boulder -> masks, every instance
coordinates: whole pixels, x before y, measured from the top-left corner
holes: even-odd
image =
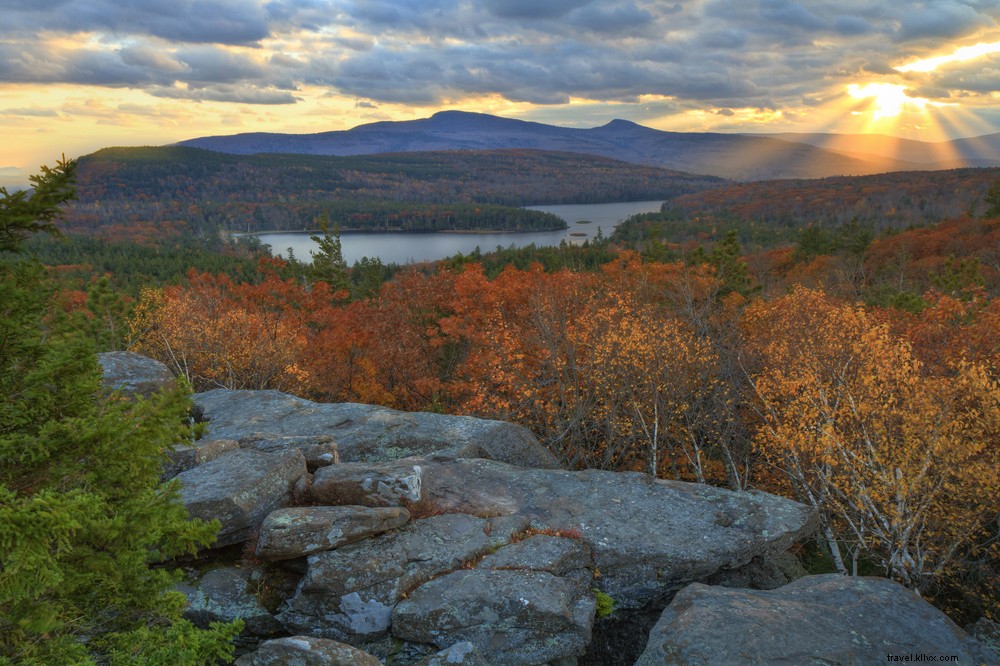
[[[382,662],[374,656],[348,645],[327,639],[304,636],[293,636],[262,642],[256,652],[242,656],[235,661],[236,666],[382,666]]]
[[[538,571],[474,569],[456,571],[427,582],[398,604],[392,614],[392,633],[397,638],[420,643],[430,643],[441,649],[458,641],[467,641],[490,655],[493,662],[513,666],[533,666],[582,654],[589,641],[595,610],[595,598],[584,583]]]
[[[199,440],[191,444],[176,444],[167,453],[168,460],[164,465],[161,479],[166,480],[206,462],[213,460],[229,452],[240,448],[238,443],[234,440]]]
[[[299,436],[285,436],[266,433],[254,433],[239,439],[239,447],[268,452],[274,452],[291,448],[298,449],[305,457],[308,468],[313,471],[318,468],[340,462],[338,448],[332,437],[303,435]]]
[[[987,652],[987,656],[995,663],[1000,664],[1000,624],[985,617],[981,617],[977,621],[966,627],[967,632],[980,643]]]
[[[958,663],[976,665],[987,662],[980,646],[938,610],[907,589],[887,579],[850,577],[833,574],[805,577],[776,590],[756,591],[692,584],[678,593],[651,632],[646,649],[635,666],[676,666],[702,664],[871,664],[892,662],[891,656],[905,657],[916,654],[957,657]]]
[[[269,514],[261,526],[256,545],[256,556],[265,560],[281,560],[300,557],[331,549],[400,527],[409,520],[409,511],[398,507],[374,508],[359,506],[317,506],[313,507],[295,507],[280,509]]]
[[[247,541],[268,514],[291,503],[295,481],[307,473],[304,457],[296,448],[278,453],[265,453],[253,450],[237,449],[176,476],[181,484],[181,501],[192,517],[208,520],[217,519],[222,523],[214,546],[219,547]]]
[[[311,502],[332,505],[358,505],[375,507],[416,505],[422,498],[422,466],[407,459],[380,464],[346,463],[317,470],[310,491]]]
[[[209,419],[208,432],[214,438],[241,439],[262,430],[281,436],[331,436],[337,445],[341,460],[347,462],[376,462],[441,452],[456,456],[489,458],[524,467],[559,468],[558,461],[525,428],[505,422],[429,413],[407,413],[381,407],[351,403],[329,404],[316,403],[276,391],[236,391],[217,389],[194,395],[195,402]]]
[[[98,360],[103,369],[102,383],[105,388],[112,391],[117,391],[130,398],[138,396],[147,397],[162,389],[172,389],[176,387],[176,380],[168,368],[161,362],[132,352],[117,351],[98,354]]]
[[[355,645],[380,638],[390,629],[392,611],[396,604],[418,587],[433,578],[469,565],[493,549],[508,542],[514,533],[527,527],[527,519],[514,517],[486,519],[462,514],[448,514],[412,521],[397,530],[308,557],[308,570],[287,607],[278,617],[290,632],[336,639]]]
[[[251,590],[252,570],[222,567],[208,571],[197,582],[177,584],[177,589],[186,595],[189,604],[183,616],[200,628],[208,628],[211,622],[228,622],[238,618],[244,621],[244,628],[237,640],[239,646],[255,645],[260,639],[284,634],[284,629]]]
[[[464,640],[421,660],[414,666],[451,666],[455,665],[468,666],[490,666],[489,662],[483,657],[481,652],[471,643]]]
[[[516,515],[530,521],[532,526],[580,538],[593,552],[593,565],[602,572],[595,585],[613,598],[620,609],[641,608],[651,603],[663,608],[673,593],[691,582],[704,580],[720,571],[738,569],[758,557],[767,557],[784,551],[794,542],[811,534],[818,524],[814,511],[796,502],[760,492],[737,493],[704,485],[669,481],[655,481],[642,473],[618,473],[598,470],[574,471],[517,468],[497,461],[418,457],[369,467],[369,478],[376,479],[379,473],[419,467],[421,471],[421,502],[409,505],[412,514],[461,513],[484,516]]]

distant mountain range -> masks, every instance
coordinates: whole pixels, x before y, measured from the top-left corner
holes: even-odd
[[[578,153],[608,157],[628,162],[745,181],[790,178],[817,178],[845,175],[863,175],[895,171],[933,170],[975,166],[1000,166],[1000,134],[938,143],[914,141],[879,135],[798,134],[741,134],[666,132],[645,127],[629,121],[616,120],[599,127],[587,129],[568,128],[468,112],[444,111],[422,120],[370,123],[347,130],[308,134],[254,133],[194,138],[178,144],[234,154],[283,153],[340,156],[450,150],[530,149]]]

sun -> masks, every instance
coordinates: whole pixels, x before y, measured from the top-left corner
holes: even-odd
[[[852,84],[848,86],[847,91],[851,97],[861,100],[870,99],[874,122],[886,119],[898,117],[908,106],[916,110],[924,110],[929,102],[926,98],[909,97],[906,93],[906,86],[889,83],[869,83],[864,85]]]

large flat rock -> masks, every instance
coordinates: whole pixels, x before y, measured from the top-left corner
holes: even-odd
[[[918,654],[956,658],[959,664],[978,666],[989,662],[980,646],[940,611],[900,585],[884,578],[858,578],[832,574],[802,578],[777,590],[759,591],[692,584],[678,593],[652,631],[645,651],[635,666],[737,665],[804,664],[848,665],[893,663],[891,658]]]
[[[602,572],[594,585],[614,598],[619,608],[639,608],[651,603],[662,607],[679,588],[717,573],[740,568],[756,558],[778,554],[816,529],[817,515],[805,505],[761,492],[736,493],[704,485],[654,480],[640,473],[522,469],[491,460],[420,457],[385,463],[359,466],[353,480],[333,468],[318,471],[313,490],[336,487],[343,495],[356,499],[349,488],[375,488],[379,479],[401,478],[420,470],[419,494],[381,494],[378,501],[407,507],[418,513],[465,513],[475,515],[521,515],[535,527],[577,535],[593,549],[593,565]],[[328,470],[330,484],[322,477]]]
[[[454,456],[489,458],[524,467],[559,468],[558,461],[525,428],[506,422],[428,413],[408,413],[375,406],[350,403],[325,404],[313,402],[276,391],[236,391],[218,389],[194,395],[194,400],[210,421],[206,430],[209,437],[241,440],[260,433],[270,436],[328,436],[333,438],[342,462],[378,462],[445,451]]]

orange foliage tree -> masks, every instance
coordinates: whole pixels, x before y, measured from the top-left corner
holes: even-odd
[[[720,438],[720,374],[715,345],[704,333],[711,320],[711,298],[719,286],[710,269],[679,264],[643,264],[635,253],[624,253],[599,275],[562,272],[547,275],[538,266],[523,272],[510,267],[489,283],[478,268],[469,268],[455,281],[456,313],[441,327],[448,333],[466,337],[470,351],[460,369],[463,411],[521,422],[538,434],[544,443],[571,466],[645,470],[652,474],[703,481],[726,477],[715,460]]]
[[[446,385],[462,353],[457,339],[450,338],[441,331],[441,322],[452,314],[452,285],[455,275],[444,271],[428,276],[415,270],[402,272],[393,282],[383,285],[379,298],[355,302],[342,307],[329,307],[314,312],[315,332],[304,357],[305,366],[310,367],[315,395],[327,399],[376,403],[400,409],[419,410],[438,410],[450,404],[446,392]]]
[[[1000,432],[1000,388],[984,362],[959,357],[945,360],[947,372],[930,372],[914,355],[910,344],[858,306],[834,301],[821,292],[798,288],[787,296],[749,306],[744,317],[752,350],[763,362],[753,381],[762,420],[755,442],[767,460],[785,473],[800,497],[821,511],[826,535],[838,568],[848,571],[838,544],[845,544],[852,557],[854,572],[860,555],[876,559],[888,575],[915,589],[923,589],[938,576],[947,575],[960,549],[972,547],[997,516],[997,498],[1000,494],[1000,452],[996,445]]]
[[[290,281],[281,280],[273,271],[258,285],[236,284],[224,275],[214,276],[192,272],[188,276],[188,285],[144,290],[129,322],[131,337],[136,340],[135,349],[162,361],[197,388],[274,389],[293,391],[307,389],[309,376],[299,363],[307,338],[309,315],[326,297],[322,287],[307,294]]]

